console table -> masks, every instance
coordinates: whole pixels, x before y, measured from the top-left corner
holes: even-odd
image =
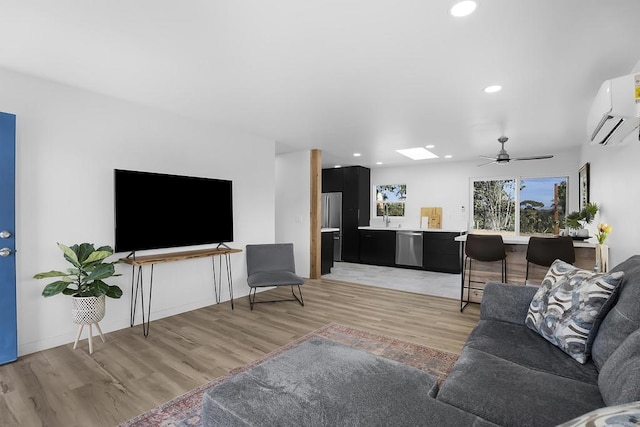
[[[141,302],[143,333],[146,338],[149,333],[149,327],[151,307],[151,301],[153,285],[153,270],[155,264],[197,258],[211,257],[212,261],[213,281],[213,285],[216,303],[220,303],[222,278],[222,257],[225,259],[226,274],[232,311],[234,307],[233,302],[233,292],[230,255],[234,253],[240,253],[241,249],[221,248],[206,249],[140,256],[130,256],[120,260],[132,266],[132,289],[130,309],[130,326],[133,327],[137,308],[138,295]],[[149,290],[146,316],[145,311],[143,269],[144,266],[150,266],[149,285]],[[218,257],[218,268],[216,268],[216,257]]]

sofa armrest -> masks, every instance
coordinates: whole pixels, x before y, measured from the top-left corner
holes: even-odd
[[[524,325],[526,316],[532,299],[538,288],[535,287],[507,284],[495,282],[490,282],[486,284],[481,305],[481,320],[495,320]]]

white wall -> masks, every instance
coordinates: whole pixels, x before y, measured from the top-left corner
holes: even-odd
[[[590,162],[590,201],[595,202],[600,206],[600,210],[591,227],[592,233],[599,222],[608,222],[612,227],[612,231],[606,242],[609,246],[610,256],[610,265],[614,266],[631,256],[640,254],[640,173],[640,142],[634,142],[621,145],[607,146],[594,146],[585,144],[582,150],[582,163]]]
[[[390,227],[416,228],[420,226],[420,207],[443,207],[442,230],[466,230],[468,226],[471,199],[470,184],[472,179],[484,177],[508,177],[569,176],[568,196],[569,200],[569,211],[577,209],[578,195],[577,178],[579,166],[579,149],[554,153],[554,158],[547,160],[515,161],[505,165],[489,165],[478,167],[482,160],[467,162],[426,162],[415,166],[389,167],[379,167],[371,170],[371,197],[372,203],[371,226],[383,226],[383,220],[375,216],[374,194],[376,185],[407,184],[407,197],[404,218],[392,217]]]
[[[310,151],[300,151],[276,156],[276,193],[275,242],[290,242],[294,244],[296,271],[300,276],[310,278],[310,155]]]
[[[70,317],[70,298],[60,295],[46,299],[39,295],[47,281],[32,279],[34,273],[67,267],[55,242],[70,244],[84,242],[113,245],[113,168],[119,168],[226,179],[233,180],[235,241],[230,246],[242,249],[248,243],[273,242],[274,236],[275,142],[218,129],[169,114],[80,90],[0,69],[0,111],[15,113],[17,118],[16,210],[18,340],[20,355],[74,341],[76,328]],[[210,259],[197,259],[157,265],[154,271],[152,319],[157,319],[214,303]],[[109,281],[123,288],[124,294],[120,300],[107,299],[107,317],[100,323],[104,332],[129,327],[131,269],[121,264],[118,269],[123,275]],[[235,297],[247,295],[245,258],[243,253],[232,256]],[[224,283],[223,300],[229,300]]]

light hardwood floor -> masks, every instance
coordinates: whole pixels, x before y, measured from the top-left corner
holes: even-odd
[[[236,300],[235,310],[231,311],[228,302],[151,322],[150,336],[145,339],[140,326],[105,334],[106,344],[97,339],[93,354],[89,355],[85,339],[82,348],[73,351],[71,344],[20,357],[16,362],[0,367],[0,426],[114,426],[264,355],[330,322],[335,322],[451,352],[459,352],[469,333],[479,319],[479,306],[472,304],[461,314],[456,300],[321,279],[308,281],[303,287],[305,307],[293,302],[259,304],[250,312],[247,297]],[[290,289],[274,289],[258,295],[258,300],[290,296]]]

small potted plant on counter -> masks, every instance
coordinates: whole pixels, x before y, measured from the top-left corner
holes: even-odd
[[[596,203],[588,203],[581,211],[574,211],[568,214],[565,219],[565,223],[566,227],[572,230],[572,236],[583,238],[589,238],[588,230],[584,227],[592,222],[599,209]]]

